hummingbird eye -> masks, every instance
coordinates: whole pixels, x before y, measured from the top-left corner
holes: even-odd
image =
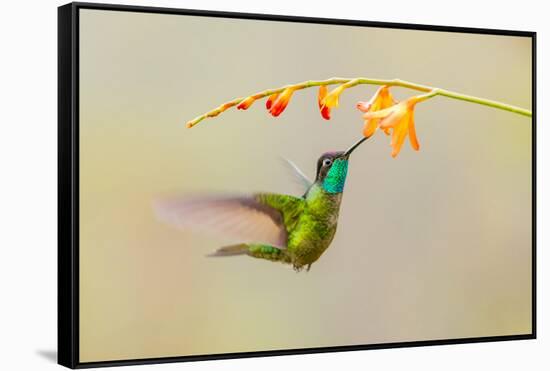
[[[332,160],[329,158],[327,158],[323,160],[323,166],[326,167],[330,166],[332,164]]]

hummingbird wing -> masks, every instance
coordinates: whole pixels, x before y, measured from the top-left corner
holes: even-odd
[[[294,162],[286,158],[282,157],[281,158],[282,161],[291,174],[294,180],[300,185],[301,189],[304,193],[310,188],[313,183]]]
[[[285,225],[285,211],[277,208],[277,204],[273,202],[273,198],[282,197],[290,197],[301,200],[291,196],[259,194],[248,196],[213,196],[168,198],[156,201],[154,205],[158,218],[162,221],[183,229],[190,228],[207,232],[212,232],[236,238],[241,242],[252,242],[269,244],[279,248],[287,248],[288,231]]]

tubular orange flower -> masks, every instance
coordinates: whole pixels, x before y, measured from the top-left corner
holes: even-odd
[[[330,118],[330,108],[324,105],[323,102],[327,94],[328,90],[326,86],[322,84],[319,88],[318,97],[318,104],[321,114],[324,119],[329,120]]]
[[[365,112],[373,112],[382,110],[390,107],[397,104],[392,95],[389,89],[389,86],[385,85],[379,88],[373,96],[368,102],[358,102],[357,107],[360,111]],[[378,127],[378,123],[380,119],[369,119],[365,121],[364,128],[363,132],[364,136],[369,137],[375,132]],[[386,134],[390,134],[389,133],[388,129],[385,129]]]
[[[391,145],[393,149],[391,155],[395,158],[400,151],[405,139],[408,133],[411,145],[414,150],[419,150],[419,145],[415,130],[414,121],[414,107],[421,99],[417,95],[390,107],[377,111],[367,112],[363,115],[366,125],[369,125],[369,121],[375,119],[379,119],[377,126],[384,130],[392,130]]]
[[[272,116],[276,117],[280,115],[284,111],[290,100],[295,90],[293,87],[289,87],[282,91],[282,92],[271,105],[271,102],[270,105],[269,111]],[[266,106],[267,108],[267,101]]]
[[[245,99],[244,99],[237,105],[237,109],[240,110],[247,110],[255,101],[257,99],[252,96],[250,96]]]

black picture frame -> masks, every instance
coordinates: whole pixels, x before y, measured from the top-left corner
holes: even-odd
[[[536,32],[394,23],[258,14],[135,6],[76,2],[58,7],[58,363],[69,368],[81,368],[145,364],[252,357],[391,348],[533,339],[536,338],[536,122]],[[388,343],[379,344],[334,346],[330,347],[232,353],[140,359],[128,359],[93,362],[80,362],[79,356],[79,169],[79,14],[80,9],[166,14],[288,22],[358,26],[385,28],[516,36],[526,37],[532,40],[532,251],[532,332],[528,334]]]

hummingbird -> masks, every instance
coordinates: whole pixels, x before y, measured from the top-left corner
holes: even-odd
[[[315,181],[311,181],[296,165],[288,161],[297,178],[303,185],[305,192],[301,197],[272,193],[257,193],[248,195],[228,196],[211,196],[172,198],[156,201],[155,207],[158,218],[162,221],[180,228],[195,228],[210,232],[214,231],[240,238],[240,243],[224,246],[207,256],[220,257],[246,255],[251,257],[289,264],[298,272],[307,267],[306,271],[310,270],[312,264],[317,261],[330,245],[336,233],[341,202],[348,169],[349,158],[352,152],[369,137],[364,137],[345,151],[327,152],[321,155],[317,162]]]

